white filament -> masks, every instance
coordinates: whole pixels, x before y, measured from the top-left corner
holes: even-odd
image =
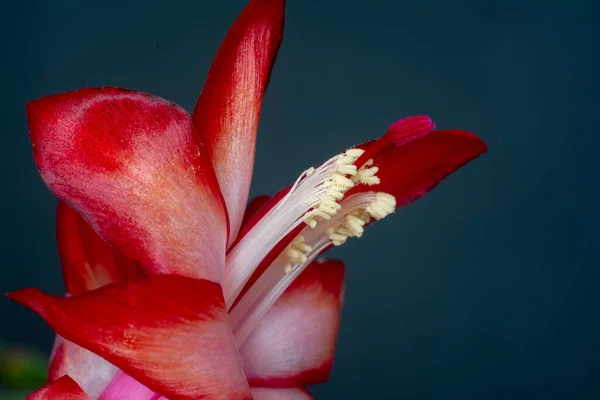
[[[349,236],[361,236],[363,225],[354,218],[362,213],[370,214],[368,210],[375,204],[379,204],[382,200],[388,204],[393,197],[386,194],[371,192],[363,192],[349,197],[341,202],[343,212],[338,213],[334,217],[320,225],[318,229],[304,228],[300,234],[305,244],[311,248],[302,261],[297,263],[290,268],[289,261],[285,253],[271,264],[234,307],[230,314],[230,321],[238,347],[242,344],[256,327],[262,318],[275,302],[314,259],[327,247],[334,243],[339,237],[330,238],[333,234],[340,235],[348,234],[343,241]],[[355,226],[349,228],[349,224]]]
[[[227,255],[223,289],[227,307],[231,306],[254,271],[277,243],[298,226],[304,222],[314,228],[318,221],[330,220],[341,208],[337,201],[342,199],[345,192],[359,182],[354,182],[345,176],[358,173],[357,168],[352,163],[364,152],[359,149],[351,149],[343,153],[331,158],[317,168],[311,168],[303,172],[283,199],[260,220],[247,235],[242,238],[238,244],[233,247]]]

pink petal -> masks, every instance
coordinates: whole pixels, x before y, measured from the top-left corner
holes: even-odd
[[[295,388],[271,389],[272,388],[253,388],[251,390],[254,400],[311,400],[313,399],[309,392],[305,389]]]
[[[46,295],[35,289],[25,289],[9,294],[10,298],[30,308],[44,318],[56,333],[104,358],[147,387],[171,400],[188,399],[233,400],[250,398],[248,386],[230,329],[220,286],[209,281],[193,279],[174,275],[159,275],[123,284],[111,284],[85,294],[68,298],[63,298]]]
[[[310,265],[294,282],[266,314],[255,330],[241,346],[240,353],[244,362],[244,369],[251,386],[281,387],[305,386],[327,381],[330,373],[336,346],[343,292],[344,265],[338,261],[326,261],[321,263],[316,262]]]
[[[139,400],[155,400],[161,396],[153,392],[153,391],[121,371],[115,377],[110,384],[102,393],[98,400],[119,400],[123,399],[123,395],[126,394],[128,398]]]
[[[230,227],[230,244],[236,236],[241,224],[249,191],[254,162],[256,136],[262,101],[283,35],[284,0],[252,0],[242,12],[229,31],[221,46],[209,72],[208,77],[195,109],[193,118],[205,140],[228,210]]]
[[[75,381],[68,376],[65,375],[54,381],[49,383],[40,389],[26,397],[26,400],[87,400],[89,399],[85,392],[79,387]]]
[[[147,273],[175,273],[217,281],[221,279],[227,235],[226,218],[223,201],[207,153],[197,134],[190,116],[178,106],[158,97],[124,89],[104,88],[100,89],[87,89],[46,97],[28,104],[27,111],[35,159],[44,181],[56,195],[80,213],[100,235],[129,257],[142,262]]]
[[[50,361],[48,376],[49,381],[55,380],[64,375],[69,375],[91,398],[96,400],[118,371],[118,368],[113,365],[99,356],[57,335],[55,341]]]

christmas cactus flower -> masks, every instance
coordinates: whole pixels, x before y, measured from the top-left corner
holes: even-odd
[[[316,258],[328,249],[362,235],[367,226],[428,192],[449,174],[487,150],[480,138],[462,130],[437,130],[428,116],[409,117],[392,124],[380,138],[351,147],[317,165],[308,168],[289,186],[272,196],[260,196],[247,204],[253,167],[257,128],[263,98],[283,34],[284,0],[251,0],[231,28],[219,50],[192,116],[175,104],[153,95],[117,88],[84,89],[42,98],[26,105],[35,162],[46,185],[59,199],[57,237],[67,292],[67,297],[51,296],[30,288],[7,295],[40,315],[57,334],[50,365],[48,385],[31,395],[29,399],[265,399],[311,399],[305,387],[328,380],[334,355],[343,293],[344,264]]]

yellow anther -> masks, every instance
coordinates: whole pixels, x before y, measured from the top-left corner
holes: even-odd
[[[374,218],[379,220],[390,214],[395,211],[396,203],[395,199],[392,195],[382,192],[378,192],[375,199],[365,210]]]
[[[361,183],[369,185],[375,185],[380,183],[380,179],[376,175],[380,168],[372,166],[374,162],[372,159],[370,159],[359,169],[358,169],[357,173],[353,175],[351,179],[357,184]]]
[[[308,226],[310,226],[312,228],[316,228],[317,224],[317,221],[313,218],[309,218],[304,221]]]
[[[364,150],[360,149],[350,149],[345,152],[345,155],[351,157],[355,158],[355,160],[359,158],[364,152]]]
[[[376,195],[377,202],[382,204],[386,206],[392,210],[392,211],[395,210],[396,204],[396,200],[394,196],[390,194],[383,192],[378,192]]]
[[[327,212],[326,210],[322,209],[318,209],[314,211],[314,215],[315,217],[319,217],[322,219],[327,220],[331,219],[332,213],[335,214],[335,210],[331,210],[331,212]]]
[[[325,192],[325,196],[329,197],[335,200],[340,200],[344,197],[344,193],[341,191],[335,188],[330,188]]]
[[[319,203],[319,207],[317,210],[317,214],[321,217],[323,217],[326,213],[328,218],[327,219],[331,218],[331,216],[336,214],[338,210],[334,207],[330,207],[329,205],[321,203],[320,205]]]
[[[379,193],[371,194],[371,202],[366,204],[366,208],[362,208],[356,209],[346,215],[336,224],[327,228],[325,232],[333,245],[338,246],[344,243],[350,237],[361,237],[364,232],[364,227],[372,218],[381,219],[395,211],[396,200],[392,195],[381,192]]]
[[[342,174],[349,175],[355,175],[357,172],[357,168],[355,165],[351,164],[352,165],[342,165],[338,166],[338,172]]]
[[[332,185],[340,186],[342,188],[351,188],[354,186],[354,182],[350,179],[340,174],[334,174],[331,178]]]
[[[355,163],[360,156],[364,153],[364,150],[358,149],[350,149],[325,163],[320,167],[316,169],[312,168],[305,171],[305,176],[314,178],[319,177],[318,185],[318,189],[313,196],[309,196],[308,201],[313,205],[311,210],[306,213],[304,222],[311,227],[315,228],[320,220],[329,220],[340,211],[341,207],[339,203],[344,197],[345,193],[358,184],[374,185],[380,183],[379,179],[376,175],[379,169],[373,166],[373,160],[369,160],[358,169]],[[377,215],[381,215],[384,211],[378,210],[381,212],[374,211]]]
[[[348,236],[342,234],[334,233],[329,236],[329,237],[331,240],[333,245],[335,246],[339,246],[345,243],[348,238]]]
[[[347,216],[346,217],[346,223],[351,230],[357,232],[362,233],[364,230],[363,226],[365,225],[365,221],[364,221],[358,217],[353,215],[349,215]]]
[[[304,235],[298,235],[287,247],[282,254],[285,264],[284,272],[289,273],[293,271],[295,265],[302,264],[308,260],[308,255],[312,250],[311,246],[304,242]]]
[[[320,205],[320,206],[324,206],[337,210],[339,210],[343,207],[333,199],[326,197],[325,196],[323,200]]]
[[[372,203],[367,209],[367,210],[374,218],[379,220],[387,215],[386,211],[377,203]]]
[[[348,228],[344,226],[342,226],[338,228],[336,232],[337,233],[341,235],[348,236],[348,237],[353,236],[360,237],[362,234],[362,232],[358,234],[353,230]]]

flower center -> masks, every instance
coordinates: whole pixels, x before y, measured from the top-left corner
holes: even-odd
[[[307,226],[302,231],[266,270],[243,296],[230,313],[230,320],[237,343],[241,345],[255,328],[262,318],[275,302],[304,270],[323,250],[332,245],[338,246],[346,242],[349,237],[361,237],[364,231],[364,227],[373,218],[378,220],[383,218],[395,210],[395,198],[387,193],[369,191],[355,194],[344,199],[339,203],[341,211],[321,222],[314,228]]]
[[[227,304],[231,306],[252,274],[273,248],[291,232],[301,230],[290,243],[240,299],[230,313],[230,321],[239,346],[246,339],[267,311],[303,270],[324,250],[331,245],[338,246],[346,242],[349,237],[359,237],[363,234],[365,225],[373,219],[380,219],[395,211],[396,202],[393,196],[386,193],[370,191],[361,192],[345,197],[348,191],[358,185],[376,185],[381,182],[377,175],[378,169],[371,158],[358,167],[355,162],[365,153],[363,149],[352,149],[331,158],[316,168],[310,168],[303,172],[285,195],[231,250],[227,256],[224,291]]]
[[[290,273],[300,266],[305,266],[328,245],[339,246],[345,243],[349,237],[361,237],[364,231],[364,226],[370,222],[372,218],[379,220],[395,211],[396,201],[392,195],[386,193],[369,191],[353,195],[339,203],[342,211],[328,220],[321,223],[314,228],[304,228],[300,234],[291,242],[276,261],[285,265],[284,272]]]
[[[369,160],[359,168],[353,163],[365,152],[361,149],[351,149],[331,158],[316,168],[310,168],[302,173],[283,198],[230,250],[227,256],[224,281],[224,292],[226,303],[231,306],[254,271],[271,250],[292,231],[303,223],[315,228],[320,221],[328,221],[340,211],[341,207],[339,203],[347,191],[360,184],[374,185],[380,182],[376,175],[378,168],[372,166],[373,162]],[[291,257],[299,257],[303,250],[302,248],[294,248],[289,252]]]

